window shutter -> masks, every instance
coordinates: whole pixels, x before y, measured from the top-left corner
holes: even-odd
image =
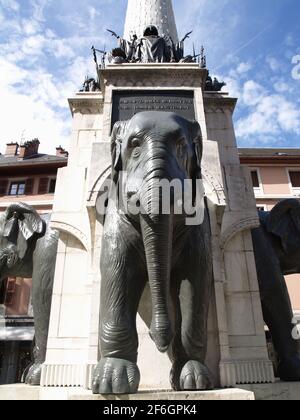
[[[25,195],[31,195],[33,194],[34,180],[35,179],[28,179],[26,180],[25,191]]]
[[[0,180],[0,196],[4,196],[7,195],[7,191],[9,182],[8,180]]]
[[[10,306],[13,304],[13,300],[16,288],[16,279],[9,278],[7,282],[7,286],[5,300],[5,306]]]
[[[7,278],[3,280],[1,285],[0,288],[0,305],[5,305],[6,294],[7,286],[8,279]]]
[[[40,195],[46,194],[48,193],[49,179],[47,178],[41,178],[39,182],[39,186],[38,193]]]
[[[253,186],[255,188],[259,188],[260,186],[259,180],[258,173],[257,171],[251,171],[251,174]]]
[[[293,188],[300,188],[300,171],[290,171],[290,175],[291,181]]]

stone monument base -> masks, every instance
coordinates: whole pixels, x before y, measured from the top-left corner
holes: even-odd
[[[115,401],[205,401],[214,400],[218,401],[227,400],[243,400],[247,401],[256,400],[300,400],[300,382],[292,383],[285,383],[279,381],[273,384],[264,384],[240,385],[240,389],[228,389],[200,392],[177,392],[165,390],[158,391],[142,390],[137,395],[109,396],[98,396],[92,395],[91,391],[88,391],[82,388],[55,388],[31,387],[24,385],[8,385],[0,386],[0,400],[58,400]]]
[[[91,401],[175,401],[208,401],[212,400],[221,401],[235,400],[240,401],[251,401],[255,400],[254,392],[238,389],[234,389],[218,390],[202,392],[177,392],[165,390],[159,391],[141,391],[137,394],[131,395],[110,396],[92,395],[91,391],[84,390],[83,388],[54,388],[32,387],[24,385],[5,385],[0,387],[0,400],[63,400],[76,401],[80,400]]]

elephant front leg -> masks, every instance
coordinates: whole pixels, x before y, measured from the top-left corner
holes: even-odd
[[[143,269],[138,262],[138,256],[132,252],[130,257],[127,258],[122,255],[124,251],[120,250],[123,244],[119,243],[119,247],[118,252],[109,250],[110,246],[109,244],[104,245],[104,253],[102,259],[102,277],[100,323],[100,348],[102,357],[96,369],[94,376],[92,389],[94,394],[128,394],[137,393],[140,380],[140,374],[137,364],[138,336],[136,326],[136,317],[138,306],[146,281],[146,275]]]
[[[172,347],[172,359],[173,363],[170,378],[172,388],[177,391],[184,391],[207,390],[213,389],[213,379],[211,373],[205,364],[207,340],[207,327],[206,323],[207,317],[207,301],[200,298],[195,287],[186,280],[182,285],[181,292],[184,296],[181,301],[178,295],[174,300],[177,308],[176,335]],[[180,308],[182,308],[182,315]]]
[[[33,274],[32,285],[32,300],[34,316],[35,330],[34,364],[29,369],[25,379],[25,383],[32,386],[40,386],[42,366],[46,359],[47,344],[50,318],[52,295],[53,287],[54,271],[54,267],[45,267],[42,273],[38,272]]]
[[[203,257],[198,258],[195,257],[185,266],[192,267],[188,274],[187,279],[181,283],[178,281],[172,292],[174,305],[177,313],[176,318],[176,336],[172,348],[172,354],[173,364],[170,376],[171,384],[174,390],[180,391],[208,390],[213,389],[213,377],[205,363],[207,348],[207,325],[209,306],[211,295],[212,274],[211,270],[209,254],[205,254],[202,249]]]

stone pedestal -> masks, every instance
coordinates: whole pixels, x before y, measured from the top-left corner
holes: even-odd
[[[106,402],[109,408],[115,402],[124,402],[126,405],[131,402],[138,401],[157,401],[168,402],[173,401],[175,406],[178,403],[183,402],[196,401],[230,401],[234,400],[241,401],[251,401],[255,400],[254,392],[238,389],[219,390],[202,392],[185,392],[159,391],[141,391],[137,394],[131,395],[108,396],[94,395],[89,391],[82,388],[48,388],[32,387],[21,385],[12,385],[10,386],[0,386],[0,401],[9,400],[29,400],[44,401],[49,400],[66,401],[99,401]]]
[[[113,92],[128,91],[135,92],[142,91],[186,91],[194,93],[195,117],[201,125],[204,142],[203,172],[211,219],[214,268],[214,288],[212,297],[209,324],[209,346],[207,362],[215,376],[215,384],[224,387],[230,387],[245,383],[262,383],[274,381],[272,366],[268,358],[250,229],[259,225],[252,185],[248,171],[240,167],[232,119],[236,100],[223,93],[203,93],[207,72],[195,64],[125,64],[121,66],[109,66],[100,72],[102,94],[79,94],[69,100],[74,120],[69,165],[59,172],[52,224],[60,233],[58,256],[55,279],[47,357],[42,374],[42,386],[73,386],[90,387],[93,368],[99,359],[98,348],[99,302],[101,280],[99,267],[102,227],[96,213],[96,202],[101,185],[110,173],[110,138],[112,125],[113,101]],[[138,321],[140,342],[139,365],[141,372],[141,388],[146,389],[162,389],[169,388],[170,363],[166,355],[159,354],[150,340],[145,322],[139,317]],[[149,318],[149,299],[146,292],[140,309],[143,319]]]

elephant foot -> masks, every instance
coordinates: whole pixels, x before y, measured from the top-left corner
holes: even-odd
[[[295,382],[300,381],[300,356],[295,356],[294,358],[284,359],[280,362],[278,369],[278,373],[281,380],[287,382]]]
[[[42,364],[35,364],[31,366],[26,376],[25,381],[26,384],[32,386],[40,386],[41,378],[41,376]]]
[[[214,388],[212,376],[208,368],[203,364],[197,361],[189,361],[183,366],[177,363],[173,365],[170,377],[172,387],[176,391],[200,391],[211,390]]]
[[[105,358],[100,361],[95,371],[94,375],[92,388],[93,394],[101,394],[105,395],[110,394],[132,394],[137,393],[140,381],[140,373],[136,364],[125,360],[113,358]]]

